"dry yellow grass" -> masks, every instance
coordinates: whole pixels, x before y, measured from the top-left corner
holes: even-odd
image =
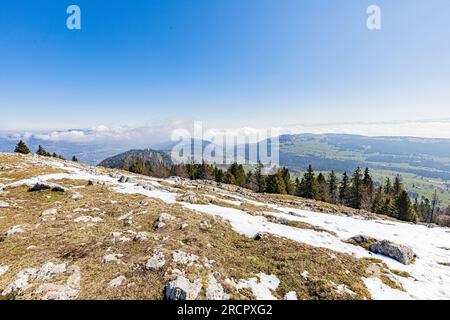
[[[38,268],[47,262],[62,263],[79,267],[81,272],[81,290],[78,299],[161,299],[164,285],[173,278],[173,270],[180,269],[192,280],[201,278],[206,288],[208,274],[214,271],[219,282],[224,283],[225,279],[241,280],[251,278],[260,272],[276,275],[281,282],[274,295],[282,299],[287,292],[295,291],[300,299],[369,299],[370,295],[361,278],[369,275],[377,261],[358,259],[346,254],[337,253],[327,249],[316,248],[279,237],[266,237],[258,241],[235,233],[227,222],[217,218],[187,210],[177,204],[170,204],[140,195],[119,194],[105,186],[87,186],[87,181],[60,180],[59,184],[73,189],[83,197],[76,199],[72,198],[74,191],[62,193],[48,191],[28,192],[26,187],[10,188],[6,194],[0,194],[0,199],[12,204],[9,208],[0,209],[0,234],[19,224],[26,233],[4,238],[0,243],[0,265],[9,266],[9,270],[0,279],[0,292],[15,279],[17,273],[26,268]],[[154,273],[143,268],[154,249],[164,252],[167,263],[162,270]],[[176,249],[199,256],[199,261],[190,266],[178,264],[171,259],[171,255]],[[146,241],[113,242],[111,232],[122,232],[124,236],[133,237],[130,232],[147,232],[149,236]],[[267,209],[245,203],[240,207],[218,200],[214,200],[216,204],[237,208],[256,215]],[[238,290],[232,286],[223,284],[233,299],[254,299],[250,290]],[[164,228],[153,230],[154,222],[163,211],[177,218],[166,223]],[[34,286],[23,293],[14,295],[16,299],[39,299],[43,295],[32,295],[33,290],[42,282],[31,281]],[[102,258],[109,253],[123,254],[122,263],[102,263]],[[48,209],[58,209],[55,221],[42,221],[42,212]],[[49,168],[44,167],[36,169],[25,169],[21,178],[28,178],[40,174]],[[121,275],[126,277],[124,284],[118,288],[108,289],[109,281]],[[18,165],[25,162],[26,158],[6,157],[0,159],[10,165]],[[101,222],[75,222],[76,217],[85,216],[101,218]],[[336,291],[336,285],[343,285],[355,293],[352,295]],[[68,276],[62,275],[48,281],[52,283],[64,284]],[[205,266],[204,259],[213,260],[212,267]],[[118,219],[128,213],[132,215],[131,224],[129,219]],[[314,228],[306,224],[297,224],[297,228]],[[201,228],[202,221],[208,221],[209,228]],[[381,276],[386,273],[385,267],[378,267]],[[309,273],[307,279],[299,275],[305,271]],[[189,225],[185,230],[179,229],[182,223]],[[205,299],[203,290],[198,299]],[[198,192],[199,195],[206,196],[206,192]]]

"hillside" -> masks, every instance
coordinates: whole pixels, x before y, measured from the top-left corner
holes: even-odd
[[[0,154],[0,295],[5,299],[231,299],[450,299],[450,270],[448,257],[450,238],[450,229],[403,223],[346,208],[284,196],[257,194],[233,186],[175,178],[157,179],[104,168],[96,168],[74,163],[35,156]],[[400,262],[377,252],[372,245],[388,239],[409,261]]]

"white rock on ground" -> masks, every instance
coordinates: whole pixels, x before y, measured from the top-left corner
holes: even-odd
[[[119,259],[121,258],[125,255],[121,254],[107,254],[109,255],[105,255],[102,259],[102,263],[109,263],[114,262],[119,264],[123,262]]]
[[[165,264],[166,262],[164,255],[164,253],[159,251],[160,252],[155,252],[153,256],[149,258],[145,266],[145,267],[147,270],[156,271],[160,270]]]
[[[178,276],[176,279],[170,282],[165,286],[164,291],[164,300],[196,300],[200,292],[202,287],[202,283],[201,279],[197,279],[193,282],[191,282],[186,278],[182,276]]]
[[[224,291],[223,286],[219,283],[214,275],[215,274],[210,273],[208,276],[208,286],[205,293],[207,299],[210,300],[228,300],[230,299],[230,295],[226,294]]]
[[[124,276],[120,276],[110,281],[108,285],[109,288],[115,288],[121,286],[124,281],[126,280],[126,277]]]
[[[53,208],[54,209],[48,209],[42,212],[41,215],[43,221],[51,221],[56,219],[55,215],[56,216],[58,212],[58,210]]]
[[[179,250],[174,252],[173,251],[172,257],[174,262],[175,262],[186,265],[191,265],[200,258],[196,255],[184,252],[184,251]]]
[[[66,272],[67,267],[65,263],[59,264],[55,264],[51,262],[48,262],[41,267],[35,276],[35,279],[40,280],[46,280],[50,279],[55,276]]]
[[[16,275],[16,279],[8,285],[4,291],[2,292],[2,296],[5,296],[11,293],[17,292],[19,294],[28,289],[32,286],[29,282],[29,278],[35,276],[37,272],[37,269],[31,268],[27,268],[29,269],[24,269],[22,270]]]
[[[146,232],[138,232],[134,237],[133,241],[147,241],[148,239],[148,233]]]
[[[103,219],[99,217],[83,216],[82,216],[75,219],[73,220],[78,223],[81,222],[91,222],[95,223],[103,221]]]
[[[75,266],[67,268],[67,271],[70,275],[65,285],[57,284],[44,284],[39,286],[34,292],[34,294],[40,294],[44,293],[43,300],[72,300],[77,298],[79,294],[80,290],[81,275],[79,267]]]
[[[25,233],[25,232],[20,225],[15,225],[17,226],[14,226],[5,232],[7,237],[19,234]]]
[[[166,222],[171,221],[175,219],[175,217],[167,213],[161,213],[157,220],[157,221],[162,222]]]

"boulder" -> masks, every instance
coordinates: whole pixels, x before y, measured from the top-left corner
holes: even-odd
[[[391,242],[392,241],[382,240],[384,241],[379,241],[373,244],[369,248],[369,250],[374,253],[384,255],[396,260],[406,265],[411,264],[417,256],[409,247]]]
[[[65,192],[66,190],[65,188],[59,185],[46,183],[36,183],[36,184],[28,189],[28,192],[34,192],[41,191],[50,190],[54,192]]]
[[[145,266],[146,269],[152,271],[157,271],[159,270],[165,265],[166,261],[163,253],[161,252],[155,252],[155,253],[147,262]]]
[[[175,219],[176,218],[171,215],[167,213],[161,213],[157,220],[159,222],[165,222],[170,221]]]
[[[186,278],[182,276],[178,276],[176,279],[168,283],[164,288],[164,300],[196,300],[200,292],[202,287],[202,283],[201,279],[197,279],[193,282],[191,282]]]

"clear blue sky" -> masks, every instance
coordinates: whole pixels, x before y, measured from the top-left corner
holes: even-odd
[[[344,0],[143,0],[121,1],[81,0],[2,0],[0,7],[0,129],[34,129],[81,128],[99,125],[138,125],[164,118],[190,118],[221,126],[241,125],[256,126],[322,122],[365,121],[440,118],[450,117],[450,1],[446,0]],[[375,3],[382,8],[382,31],[369,31],[366,27],[366,7]],[[71,4],[80,5],[82,12],[82,31],[69,31],[66,27],[66,8]]]

